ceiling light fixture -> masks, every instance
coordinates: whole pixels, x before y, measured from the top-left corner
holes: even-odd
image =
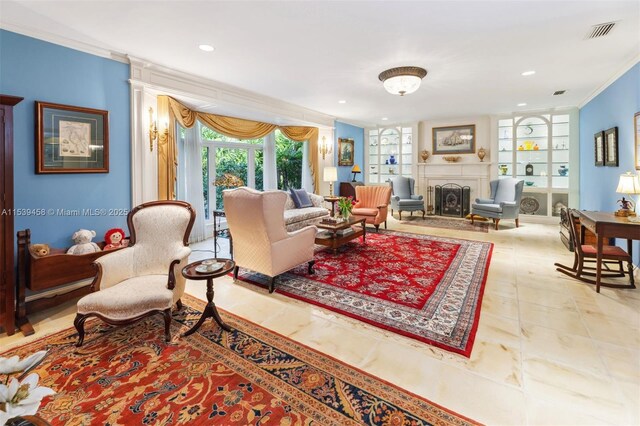
[[[382,121],[386,121],[389,119],[386,117],[382,117],[381,119]]]
[[[345,100],[339,100],[338,103],[341,104],[345,104],[348,102]]]
[[[389,93],[402,96],[415,92],[419,87],[423,78],[427,75],[427,71],[423,68],[412,66],[403,66],[389,69],[380,73],[378,77],[380,81],[382,81],[385,88]]]
[[[522,107],[527,105],[527,103],[521,103],[517,104],[518,107]]]
[[[533,70],[529,70],[531,71],[526,71],[521,74],[523,76],[530,76],[535,74],[536,72]]]
[[[198,46],[200,50],[202,50],[206,52],[210,52],[214,51],[214,47],[210,45],[206,44],[202,44]]]

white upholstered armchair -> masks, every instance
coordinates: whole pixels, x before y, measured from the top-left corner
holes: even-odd
[[[180,299],[185,289],[185,279],[181,273],[191,252],[187,242],[195,219],[195,213],[190,204],[179,201],[154,201],[137,206],[128,214],[128,224],[130,235],[129,246],[98,258],[94,263],[97,267],[98,273],[92,284],[93,292],[80,299],[77,305],[77,314],[74,323],[79,335],[77,346],[81,346],[84,339],[84,323],[88,317],[95,316],[112,325],[120,325],[127,324],[156,313],[163,314],[165,322],[165,340],[170,341],[171,308],[175,304],[181,309]]]
[[[233,277],[237,279],[240,266],[270,277],[269,288],[270,293],[274,291],[275,277],[280,274],[287,271],[304,262],[308,262],[309,274],[313,273],[313,267],[314,243],[317,230],[316,226],[310,226],[291,232],[286,232],[284,216],[284,208],[287,197],[283,191],[271,191],[261,192],[245,187],[223,191],[224,206],[226,218],[233,241],[233,257],[236,264]]]

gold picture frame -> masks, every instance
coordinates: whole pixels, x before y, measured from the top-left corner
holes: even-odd
[[[354,162],[354,139],[340,138],[338,140],[338,166],[353,166]]]

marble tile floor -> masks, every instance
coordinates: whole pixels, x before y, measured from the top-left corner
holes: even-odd
[[[468,359],[284,296],[224,277],[215,281],[215,302],[220,307],[330,355],[466,416],[486,424],[507,425],[640,425],[640,290],[619,290],[603,288],[601,294],[595,293],[594,287],[576,281],[555,271],[554,262],[572,263],[572,256],[559,241],[557,225],[523,223],[517,230],[511,221],[502,224],[499,231],[490,230],[488,234],[403,225],[389,218],[389,229],[468,239],[491,241],[495,244],[483,302],[479,326],[472,354]],[[0,335],[0,345],[3,350],[72,325],[75,312],[74,301],[63,306],[32,315],[31,319],[37,332],[31,337]],[[192,260],[212,257],[213,241],[209,240],[193,245]],[[187,293],[205,300],[204,281],[187,283]],[[219,242],[224,254],[228,253],[228,242],[222,238]],[[213,327],[213,321],[203,325]]]

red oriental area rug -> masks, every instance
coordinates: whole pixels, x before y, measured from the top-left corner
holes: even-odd
[[[50,355],[34,370],[41,377],[40,385],[52,388],[57,394],[44,399],[37,415],[55,425],[164,425],[169,424],[218,425],[464,425],[476,423],[426,400],[248,321],[221,310],[223,320],[233,328],[233,332],[225,332],[208,320],[197,333],[185,338],[178,337],[199,318],[205,303],[185,294],[183,310],[174,312],[171,344],[164,343],[162,318],[158,315],[125,327],[113,328],[96,319],[87,323],[87,337],[82,348],[76,348],[77,333],[71,328],[2,354],[25,356],[41,349],[50,349]]]
[[[276,282],[276,292],[311,303],[390,331],[469,357],[471,353],[479,318],[481,302],[493,247],[492,243],[387,231],[378,233],[367,233],[365,246],[361,237],[340,248],[337,255],[325,249],[315,252],[315,274],[309,275],[305,264],[279,277]],[[240,279],[267,286],[267,277],[241,268]]]

